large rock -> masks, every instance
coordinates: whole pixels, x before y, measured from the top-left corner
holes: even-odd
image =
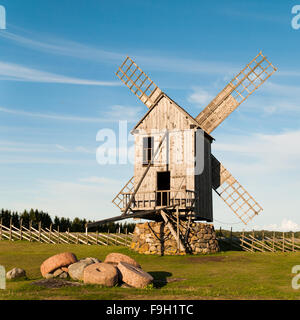
[[[40,269],[42,276],[45,277],[45,275],[59,268],[68,266],[78,261],[74,253],[66,252],[64,253],[58,254],[51,257],[44,261],[41,266]]]
[[[88,258],[81,259],[80,261],[88,262],[89,264],[96,263],[100,263],[101,261],[99,259],[91,257],[86,257]]]
[[[85,268],[89,265],[93,264],[95,262],[84,261],[80,261],[73,264],[68,267],[68,272],[70,276],[73,280],[83,280],[83,273]]]
[[[121,275],[121,278],[123,282],[131,286],[132,287],[139,288],[143,288],[152,283],[154,279],[151,275],[139,268],[125,262],[120,262],[117,267]]]
[[[26,277],[26,271],[24,269],[18,268],[13,268],[13,269],[7,272],[6,277],[8,279],[14,279],[19,278]]]
[[[83,278],[84,283],[89,284],[98,284],[106,286],[111,287],[115,286],[118,282],[118,272],[117,268],[110,264],[104,263],[95,263],[88,266],[84,269]]]
[[[104,261],[106,263],[112,264],[116,266],[121,262],[124,262],[134,266],[138,268],[141,268],[140,264],[135,261],[135,260],[128,256],[120,253],[111,253],[107,255]]]
[[[56,277],[58,277],[63,273],[65,272],[60,268],[58,269],[57,269],[53,272],[53,276]]]

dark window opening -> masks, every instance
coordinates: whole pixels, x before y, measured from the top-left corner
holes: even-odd
[[[167,172],[157,172],[157,190],[156,205],[159,206],[168,206],[170,203],[170,171],[165,171]]]
[[[153,156],[154,150],[153,151],[154,145],[154,137],[144,137],[143,140],[143,165],[147,165],[153,160]]]

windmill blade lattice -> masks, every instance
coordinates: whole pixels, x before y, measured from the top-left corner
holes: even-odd
[[[222,122],[244,101],[259,87],[277,70],[267,59],[261,52],[237,75],[233,79],[216,97],[195,119],[198,121],[202,129],[209,133],[210,133]]]
[[[127,57],[116,73],[116,74],[120,79],[149,109],[153,106],[158,98],[162,92],[158,86],[145,74],[131,58],[127,56]]]
[[[212,178],[213,188],[216,192],[221,198],[245,225],[251,220],[263,210],[262,208],[246,190],[231,174],[212,154],[211,158],[212,170]]]

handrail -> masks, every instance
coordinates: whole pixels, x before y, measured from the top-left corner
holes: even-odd
[[[136,209],[141,209],[158,208],[167,205],[178,205],[182,208],[189,207],[193,207],[195,199],[195,192],[191,190],[179,190],[173,189],[175,190],[167,190],[145,191],[140,191],[135,194],[132,202],[130,205],[131,208]],[[132,196],[134,192],[123,192],[121,195],[123,196],[122,203],[124,208],[128,207],[129,200]]]

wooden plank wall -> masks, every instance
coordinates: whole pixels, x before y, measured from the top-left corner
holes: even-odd
[[[192,160],[185,158],[185,154],[193,157],[194,151],[194,146],[193,142],[194,136],[194,131],[190,129],[193,124],[192,120],[176,107],[173,101],[164,96],[150,112],[138,127],[138,131],[135,135],[135,167],[134,171],[135,179],[135,184],[137,184],[144,172],[145,168],[142,164],[143,146],[143,136],[154,134],[155,138],[155,142],[154,151],[163,135],[166,128],[169,132],[169,139],[163,143],[163,144],[156,161],[149,171],[140,188],[139,192],[156,191],[156,171],[171,171],[171,189],[176,190],[180,187],[182,189],[194,190],[194,165]],[[191,142],[184,144],[188,134]],[[182,132],[187,129],[190,133],[185,133],[185,139]],[[167,157],[169,158],[169,165],[165,164]],[[167,153],[167,147],[169,144],[169,153]]]

